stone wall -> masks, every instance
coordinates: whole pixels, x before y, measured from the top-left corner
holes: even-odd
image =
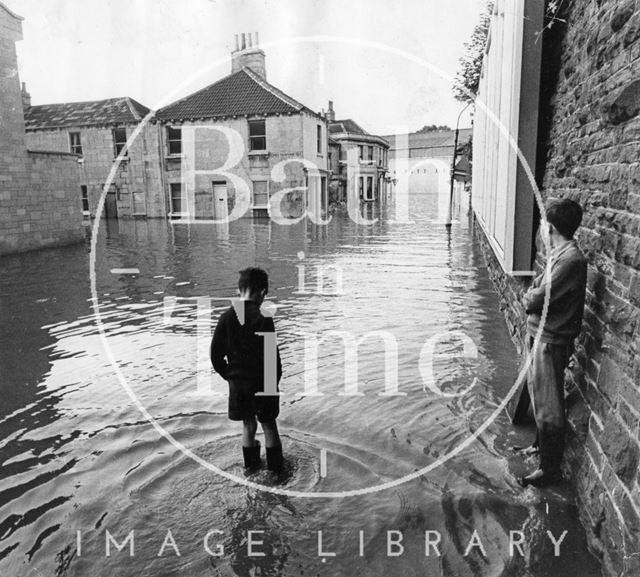
[[[78,156],[62,153],[29,152],[20,164],[22,171],[15,173],[12,183],[0,192],[0,255],[52,246],[57,246],[84,241],[85,235],[82,220],[81,198],[76,185],[79,173]]]
[[[266,116],[267,152],[249,152],[249,131],[247,119],[243,117],[226,119],[218,121],[185,122],[174,126],[182,126],[182,153],[178,155],[168,155],[166,124],[158,124],[162,141],[165,193],[168,203],[171,196],[171,185],[182,184],[189,204],[189,167],[208,172],[193,175],[194,214],[196,218],[214,218],[212,182],[226,182],[228,187],[227,193],[230,213],[234,205],[235,191],[234,178],[244,181],[251,192],[255,181],[267,181],[270,195],[285,189],[299,189],[285,194],[280,207],[284,217],[297,218],[304,214],[307,207],[306,195],[301,189],[307,182],[302,159],[311,162],[321,170],[327,170],[326,137],[323,141],[323,154],[318,155],[316,145],[316,119],[304,113],[298,115]],[[284,167],[284,179],[276,180],[277,173],[273,169],[282,162]],[[195,139],[194,150],[195,158],[190,158],[188,139]],[[252,210],[247,210],[243,216],[252,216]],[[310,197],[314,194],[310,182]],[[226,165],[226,171],[221,168]]]
[[[76,187],[78,196],[81,195],[80,186],[86,186],[89,200],[89,211],[92,217],[96,216],[98,203],[104,187],[115,167],[110,183],[115,197],[118,218],[138,216],[166,217],[165,203],[160,170],[159,154],[158,125],[147,123],[130,146],[127,157],[116,166],[116,157],[112,130],[112,126],[73,126],[62,129],[28,130],[26,134],[27,147],[32,150],[70,151],[69,132],[79,132],[83,151],[83,159]],[[130,124],[125,126],[128,138],[136,130],[137,124]],[[134,195],[137,201],[134,206]]]
[[[79,166],[77,156],[68,154],[33,154],[26,151],[24,120],[15,46],[15,42],[22,39],[21,19],[0,3],[0,111],[0,216],[0,255],[48,246],[71,243],[84,240],[80,193],[77,187]]]
[[[567,379],[570,441],[565,464],[577,491],[582,516],[593,549],[602,559],[606,575],[640,576],[640,315],[640,4],[637,0],[570,0],[564,3],[552,26],[544,30],[543,67],[545,78],[540,110],[541,130],[539,165],[536,170],[544,198],[573,198],[585,208],[584,222],[576,237],[590,262],[584,326]],[[483,248],[513,339],[521,350],[525,313],[519,303],[527,282],[504,275],[479,227],[475,227],[477,238]]]

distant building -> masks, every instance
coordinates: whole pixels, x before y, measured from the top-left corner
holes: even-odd
[[[66,151],[79,155],[82,159],[81,171],[75,189],[81,198],[85,216],[96,216],[98,202],[105,185],[109,184],[102,215],[108,218],[116,218],[140,216],[161,217],[167,216],[161,193],[162,188],[160,177],[159,152],[157,129],[153,124],[146,124],[127,150],[123,150],[128,139],[151,110],[127,96],[95,101],[31,106],[25,109],[25,122],[27,133],[27,145],[34,150],[55,150]],[[124,151],[119,163],[116,158]]]
[[[82,241],[84,237],[80,196],[76,188],[79,170],[78,155],[71,153],[27,150],[23,109],[23,96],[28,103],[28,95],[20,86],[15,42],[22,39],[22,19],[0,3],[0,139],[0,255],[15,252]]]
[[[384,137],[390,142],[390,153],[389,168],[391,177],[396,181],[402,178],[408,178],[409,191],[413,193],[436,194],[443,191],[449,190],[453,158],[455,137],[455,131],[438,131],[392,135]],[[456,181],[462,183],[468,180],[469,162],[465,155],[461,154],[461,148],[468,142],[473,129],[460,129],[458,137],[458,156],[456,162]]]
[[[388,194],[388,158],[389,142],[382,137],[370,134],[362,128],[352,119],[336,120],[332,101],[330,101],[326,117],[329,124],[329,133],[331,140],[339,145],[338,173],[332,173],[332,187],[336,192],[337,197],[341,202],[351,198],[364,202],[384,202]]]
[[[160,127],[160,141],[167,213],[172,218],[224,218],[243,206],[238,195],[244,191],[248,195],[247,210],[241,210],[242,216],[265,215],[279,209],[284,218],[297,218],[307,211],[317,215],[325,213],[328,207],[327,128],[324,118],[266,81],[265,53],[259,48],[257,34],[236,35],[236,48],[232,55],[232,74],[157,111],[156,118]]]

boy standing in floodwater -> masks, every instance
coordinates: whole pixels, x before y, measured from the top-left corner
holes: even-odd
[[[228,418],[232,420],[243,422],[243,455],[245,468],[250,472],[260,467],[260,443],[255,439],[258,420],[261,424],[265,437],[267,465],[269,470],[279,472],[283,464],[282,448],[276,421],[279,411],[278,384],[282,374],[281,362],[276,340],[274,323],[272,317],[263,315],[260,308],[268,291],[268,274],[260,268],[251,267],[240,271],[238,283],[240,298],[234,301],[231,307],[222,314],[215,329],[210,348],[210,355],[214,370],[229,382]]]
[[[524,304],[527,315],[527,343],[531,359],[527,379],[537,430],[536,443],[525,452],[540,452],[540,466],[536,471],[520,480],[521,484],[541,487],[559,482],[562,478],[561,472],[566,418],[564,402],[564,374],[574,350],[574,339],[580,334],[584,308],[587,277],[587,262],[573,237],[581,223],[582,211],[580,205],[570,199],[562,199],[551,204],[546,211],[551,246],[549,268],[537,278],[524,297]],[[548,308],[545,321],[541,327],[543,309],[548,299]],[[534,342],[539,335],[539,343]]]

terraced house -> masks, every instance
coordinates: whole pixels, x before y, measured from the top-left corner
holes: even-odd
[[[81,168],[77,189],[85,216],[96,216],[99,199],[106,183],[108,185],[102,216],[109,218],[142,216],[159,217],[167,216],[162,196],[157,193],[161,190],[158,136],[156,126],[147,123],[126,148],[127,141],[150,110],[131,98],[123,97],[95,101],[25,106],[26,145],[32,150],[47,150],[66,151],[81,156]]]
[[[329,123],[329,132],[331,139],[336,145],[339,156],[337,167],[332,176],[332,186],[336,191],[338,199],[342,201],[353,201],[359,203],[375,202],[380,203],[385,201],[389,193],[388,157],[389,143],[385,138],[371,134],[365,130],[351,118],[336,120],[332,101],[330,101],[326,116]]]
[[[257,34],[236,35],[236,48],[232,55],[232,73],[212,84],[157,111],[167,215],[173,219],[233,219],[246,216],[280,215],[284,218],[298,218],[307,212],[320,218],[327,210],[328,160],[326,119],[267,82],[264,50],[259,49]]]

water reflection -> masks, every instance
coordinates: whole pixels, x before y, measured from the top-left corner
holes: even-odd
[[[194,464],[155,432],[122,389],[107,358],[93,314],[85,246],[3,258],[0,286],[2,369],[0,508],[0,573],[10,575],[171,575],[184,570],[203,575],[413,575],[431,571],[448,575],[563,575],[569,568],[587,576],[600,573],[586,547],[570,492],[521,492],[510,469],[527,465],[507,459],[504,447],[513,431],[502,416],[469,447],[430,474],[386,491],[341,499],[303,500],[248,490]],[[340,491],[377,486],[429,465],[459,445],[489,417],[512,383],[518,365],[477,247],[463,215],[450,231],[432,223],[438,209],[432,196],[412,199],[412,225],[396,224],[386,217],[366,227],[338,215],[326,228],[304,222],[282,227],[266,221],[238,221],[222,227],[152,221],[101,221],[96,274],[100,315],[110,348],[130,386],[153,417],[180,442],[219,467],[240,475],[239,429],[226,419],[225,397],[198,395],[198,301],[234,295],[238,269],[255,264],[269,269],[285,372],[280,423],[292,473],[283,486],[298,491]],[[358,351],[358,396],[344,396],[344,348],[338,339],[323,341],[318,356],[318,397],[305,396],[305,334],[325,335],[329,331],[348,331],[357,338],[377,330],[392,335],[399,348],[398,396],[385,396],[384,359],[379,339],[363,339]],[[436,379],[447,393],[464,389],[475,375],[480,383],[467,395],[445,398],[424,391],[418,361],[423,344],[432,336],[456,330],[470,335],[479,351],[478,360],[459,358],[435,365]],[[316,292],[318,276],[326,266],[340,267],[343,293]],[[127,550],[105,557],[106,530],[121,542],[134,529],[137,554],[130,560]],[[509,531],[524,530],[529,548],[524,558],[509,556]],[[559,536],[562,528],[569,530],[561,559],[551,557],[546,529]],[[262,530],[264,558],[247,556],[247,531]],[[203,538],[213,529],[226,553],[222,558],[211,557],[203,547]],[[424,556],[425,530],[441,533],[441,555]],[[387,556],[388,531],[403,533],[403,555]],[[477,550],[464,554],[475,529],[482,538],[486,556]],[[169,528],[182,554],[179,558],[171,547],[157,557]],[[210,301],[211,327],[226,303]],[[336,556],[318,556],[318,531],[324,532],[324,548]],[[319,454],[327,450],[327,476],[320,476]],[[460,345],[443,339],[440,351],[455,353]],[[138,268],[139,275],[112,273],[121,268]],[[77,550],[76,531],[81,531],[82,554]],[[263,471],[255,482],[272,483]],[[306,290],[298,285],[301,265]]]

